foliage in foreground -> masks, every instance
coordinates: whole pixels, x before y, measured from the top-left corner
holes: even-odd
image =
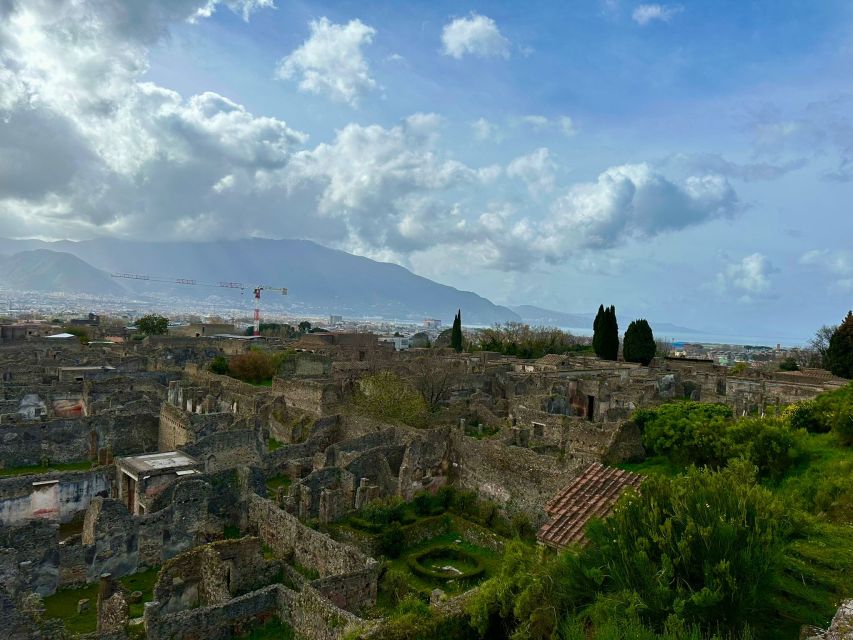
[[[647,478],[640,494],[626,494],[610,518],[592,523],[586,531],[590,544],[579,551],[566,551],[554,558],[532,559],[528,549],[516,544],[509,547],[499,575],[484,584],[470,606],[471,621],[481,634],[507,635],[517,639],[546,639],[578,615],[596,617],[596,611],[607,611],[610,617],[634,619],[658,631],[674,624],[699,627],[706,631],[737,631],[767,606],[774,579],[778,573],[787,525],[781,502],[758,484],[748,464],[740,463],[721,471],[693,469],[675,479]]]

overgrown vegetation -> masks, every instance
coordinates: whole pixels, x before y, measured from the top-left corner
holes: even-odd
[[[787,410],[779,417],[734,419],[727,407],[681,402],[637,412],[635,418],[655,455],[642,463],[622,466],[648,475],[639,492],[626,494],[608,519],[592,522],[587,529],[588,546],[556,554],[532,554],[524,546],[509,545],[498,574],[483,584],[469,607],[470,621],[481,638],[558,638],[564,640],[679,640],[796,638],[802,624],[826,627],[841,599],[853,595],[853,456],[846,434],[847,422],[853,418],[852,385]]]
[[[427,412],[427,405],[421,393],[410,384],[389,370],[376,373],[359,379],[358,388],[354,396],[354,405],[360,412],[380,420],[389,421],[397,421],[416,426],[420,425],[425,419]]]
[[[506,355],[529,359],[536,359],[548,354],[591,353],[591,347],[587,344],[571,334],[555,328],[539,327],[531,327],[525,324],[514,322],[509,322],[480,331],[478,344],[472,345],[473,350],[492,351]]]
[[[5,468],[0,468],[0,477],[5,476],[14,476],[45,473],[51,471],[68,471],[89,470],[96,466],[96,463],[89,461],[83,461],[79,462],[50,464],[52,463],[37,465]]]

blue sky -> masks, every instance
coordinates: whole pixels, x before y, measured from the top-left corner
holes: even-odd
[[[822,324],[839,322],[853,299],[853,85],[853,5],[847,2],[699,2],[657,3],[621,0],[577,2],[290,2],[266,0],[153,0],[145,4],[99,0],[73,4],[33,0],[0,12],[0,152],[0,234],[13,237],[82,238],[104,235],[140,238],[300,237],[405,266],[422,275],[510,304],[528,303],[573,312],[593,311],[603,301],[632,314],[733,334],[802,340]]]

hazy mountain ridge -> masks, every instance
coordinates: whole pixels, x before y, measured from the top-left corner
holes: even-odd
[[[126,295],[128,291],[107,274],[70,253],[53,251],[44,249],[36,249],[16,253],[12,255],[0,255],[0,267],[2,271],[0,278],[0,286],[8,289],[40,291],[59,291],[100,295]]]
[[[0,281],[9,288],[75,291],[116,295],[128,290],[138,295],[167,293],[183,298],[209,298],[213,295],[249,307],[249,294],[231,290],[109,278],[109,272],[126,272],[156,276],[190,278],[208,282],[237,281],[249,287],[261,284],[290,289],[285,300],[272,295],[263,298],[264,307],[321,315],[332,313],[351,317],[374,316],[414,321],[433,316],[448,321],[458,309],[462,309],[466,323],[479,324],[521,320],[516,313],[474,293],[443,285],[417,275],[398,265],[379,262],[322,246],[306,240],[277,240],[255,239],[209,242],[137,242],[104,238],[79,242],[0,239],[0,253],[36,252],[42,256],[42,264],[21,263],[20,275]],[[75,263],[81,278],[63,278],[49,269],[48,253],[70,254],[91,270],[87,272],[94,285],[85,285],[83,267]],[[30,279],[22,278],[28,267],[32,272]]]

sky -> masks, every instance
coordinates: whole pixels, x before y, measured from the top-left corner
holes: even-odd
[[[806,340],[820,325],[839,323],[853,301],[853,3],[831,0],[809,3],[780,0],[655,3],[621,0],[527,2],[219,0],[0,0],[0,237],[74,239],[108,236],[146,240],[204,240],[248,237],[301,238],[406,267],[420,275],[509,304],[530,304],[570,312],[594,312],[602,302],[626,313],[734,335]]]

